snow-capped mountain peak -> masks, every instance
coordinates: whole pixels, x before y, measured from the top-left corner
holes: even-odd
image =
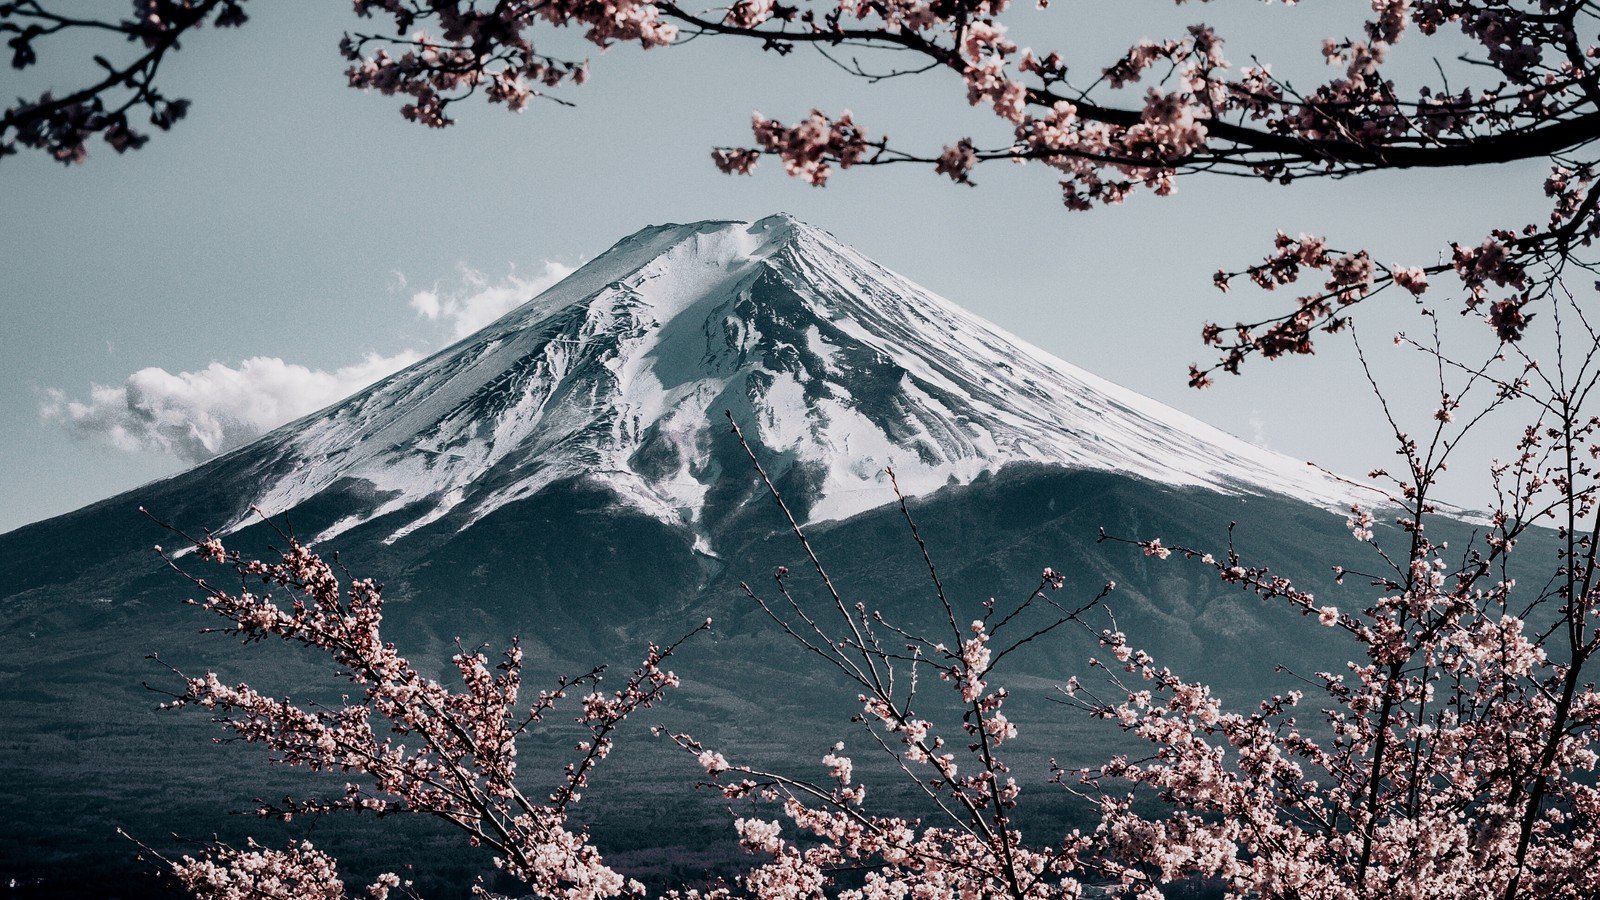
[[[236,453],[254,455],[261,480],[256,505],[269,514],[286,511],[347,479],[368,483],[379,501],[324,531],[323,538],[390,513],[405,511],[390,542],[448,515],[461,527],[564,478],[597,481],[640,512],[694,529],[706,550],[703,528],[713,488],[726,472],[712,445],[729,409],[776,468],[798,474],[811,520],[841,519],[893,500],[884,470],[892,466],[904,491],[918,495],[1019,461],[1117,471],[1169,484],[1289,495],[1330,507],[1349,504],[1350,489],[1297,461],[1266,451],[1071,366],[856,253],[827,234],[784,214],[749,223],[715,221],[645,228],[485,329],[326,410],[286,426]]]

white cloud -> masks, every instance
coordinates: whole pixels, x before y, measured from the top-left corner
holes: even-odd
[[[187,462],[198,462],[243,445],[278,426],[329,405],[423,357],[410,349],[392,356],[367,355],[362,362],[331,371],[315,370],[273,357],[252,357],[235,367],[216,362],[199,371],[172,373],[156,366],[134,372],[120,385],[92,385],[88,400],[73,399],[57,389],[47,390],[40,415],[73,435],[129,452],[152,451],[172,455]]]
[[[574,272],[576,268],[552,261],[545,261],[542,272],[530,278],[519,277],[514,270],[500,284],[492,284],[483,273],[463,265],[459,269],[460,283],[454,291],[442,295],[437,285],[432,289],[415,292],[410,299],[410,306],[424,319],[448,322],[452,330],[451,339],[459,339],[477,331]]]
[[[92,385],[87,399],[75,399],[59,389],[46,389],[40,408],[42,418],[74,436],[130,452],[157,452],[196,463],[236,448],[285,423],[332,404],[424,357],[426,353],[408,349],[389,357],[370,352],[361,362],[331,370],[314,369],[273,357],[252,357],[234,366],[215,361],[202,370],[172,373],[156,366],[139,370],[117,385]],[[492,283],[484,273],[461,265],[458,286],[443,293],[439,287],[414,293],[408,303],[418,316],[449,328],[442,344],[471,334],[575,271],[572,267],[547,261],[538,275],[524,279],[513,270],[502,282]],[[404,273],[394,272],[389,281],[390,292],[397,293],[408,285]]]

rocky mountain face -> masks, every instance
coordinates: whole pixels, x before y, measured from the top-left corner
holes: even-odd
[[[1337,604],[1341,589],[1324,576],[1349,544],[1340,511],[1354,499],[1346,485],[1073,367],[866,259],[820,230],[777,215],[754,223],[708,222],[645,228],[481,332],[339,403],[192,470],[0,538],[0,879],[16,878],[22,895],[159,895],[114,830],[119,824],[153,844],[168,835],[283,838],[292,831],[231,815],[257,797],[338,791],[305,772],[266,772],[256,749],[213,745],[204,717],[155,713],[166,667],[211,668],[301,697],[329,685],[324,665],[274,646],[242,648],[197,630],[210,623],[181,602],[194,589],[159,565],[149,545],[171,540],[136,511],[141,504],[188,531],[223,530],[240,549],[265,550],[277,537],[247,511],[252,504],[386,585],[386,628],[408,655],[441,667],[457,645],[524,637],[532,682],[607,660],[627,667],[650,640],[671,639],[711,615],[717,629],[677,661],[686,685],[658,718],[773,765],[810,766],[835,739],[851,737],[849,692],[787,643],[741,595],[740,581],[761,588],[777,564],[802,572],[799,553],[729,430],[725,412],[740,424],[848,596],[913,625],[932,610],[928,581],[886,479],[894,468],[961,615],[978,614],[988,597],[1024,596],[1046,565],[1065,572],[1074,597],[1119,582],[1108,603],[1120,626],[1180,672],[1210,679],[1246,704],[1275,683],[1278,662],[1309,670],[1341,659],[1325,628],[1220,585],[1199,570],[1095,541],[1100,530],[1220,551],[1231,521],[1241,550],[1311,584]],[[615,780],[590,792],[597,836],[642,874],[678,878],[714,868],[730,843],[725,809],[692,789],[694,766],[638,733],[610,760]],[[1052,685],[1082,671],[1094,641],[1082,633],[1043,643],[1010,673],[1018,708],[1035,714],[1018,743],[1019,769],[1040,777],[1048,757],[1088,761],[1116,744],[1103,728],[1045,702]],[[394,863],[399,843],[431,897],[459,895],[486,866],[432,826],[317,823],[318,840],[360,873]],[[529,771],[571,749],[560,731],[526,757]],[[1041,828],[1074,820],[1068,798],[1050,794]]]

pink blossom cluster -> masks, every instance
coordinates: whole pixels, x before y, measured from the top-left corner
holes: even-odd
[[[1346,524],[1353,538],[1370,549],[1373,566],[1362,566],[1366,600],[1340,611],[1266,568],[1246,564],[1232,546],[1220,557],[1147,539],[1126,541],[1151,556],[1159,549],[1210,568],[1219,580],[1309,616],[1354,640],[1353,660],[1339,671],[1292,673],[1300,685],[1245,712],[1230,711],[1203,684],[1183,680],[1112,628],[1101,635],[1109,694],[1100,697],[1075,679],[1062,690],[1068,701],[1149,744],[1149,752],[1123,754],[1095,767],[1056,770],[1058,781],[1101,804],[1099,865],[1136,892],[1189,877],[1220,879],[1232,896],[1341,898],[1426,897],[1581,898],[1600,891],[1594,856],[1600,848],[1600,696],[1592,672],[1600,641],[1600,538],[1592,523],[1600,484],[1600,416],[1571,414],[1599,372],[1590,346],[1600,338],[1584,323],[1584,342],[1558,377],[1542,377],[1529,359],[1498,375],[1508,356],[1496,351],[1481,365],[1446,359],[1438,347],[1401,339],[1461,374],[1456,387],[1440,381],[1438,409],[1425,435],[1394,428],[1404,473],[1372,472],[1383,488],[1377,506],[1354,505]],[[1440,513],[1431,496],[1456,444],[1491,411],[1517,402],[1535,418],[1518,439],[1515,455],[1490,470],[1500,501],[1481,539],[1455,551],[1429,534]],[[1519,586],[1508,561],[1535,522],[1551,525],[1558,546],[1536,585]],[[1133,803],[1140,790],[1151,791],[1173,809],[1172,815],[1146,816]],[[1457,420],[1465,396],[1488,387],[1477,414]],[[1357,572],[1340,566],[1335,573],[1341,585]]]
[[[943,814],[933,822],[873,811],[843,742],[835,743],[820,759],[827,777],[813,778],[734,763],[688,734],[670,733],[728,800],[753,803],[752,813],[737,815],[734,825],[741,847],[761,860],[727,886],[670,892],[674,900],[728,900],[743,896],[772,900],[832,896],[861,900],[988,897],[1054,898],[1079,896],[1084,864],[1096,845],[1092,838],[1075,834],[1058,841],[1026,843],[1011,818],[1023,790],[1000,752],[1019,732],[1004,710],[1009,691],[992,683],[994,669],[1006,656],[1059,628],[1077,623],[1106,596],[1106,591],[1072,610],[1049,597],[1065,585],[1061,574],[1046,568],[1031,594],[1015,605],[986,604],[981,616],[962,624],[901,496],[902,512],[927,561],[933,593],[949,633],[939,638],[913,633],[860,603],[845,602],[793,516],[788,519],[828,593],[826,613],[812,613],[790,592],[788,569],[775,572],[772,600],[744,585],[747,595],[789,638],[822,657],[858,690],[859,716],[870,746],[891,753],[895,769],[928,796]],[[737,426],[733,429],[782,511],[789,512]],[[921,696],[928,682],[945,685],[947,702]],[[918,711],[943,708],[957,711],[950,717]],[[857,873],[859,883],[841,882],[842,873]]]
[[[1210,322],[1201,329],[1203,342],[1222,349],[1224,357],[1210,368],[1190,367],[1190,384],[1206,388],[1217,370],[1236,374],[1251,353],[1269,359],[1286,355],[1313,353],[1315,332],[1335,333],[1345,328],[1351,307],[1385,288],[1396,287],[1418,298],[1430,289],[1429,275],[1454,274],[1464,292],[1463,310],[1470,313],[1488,305],[1481,317],[1503,341],[1517,341],[1522,337],[1532,316],[1526,309],[1535,299],[1535,282],[1550,288],[1550,280],[1533,278],[1529,268],[1539,264],[1556,232],[1535,232],[1531,228],[1522,235],[1498,229],[1477,246],[1450,245],[1450,262],[1428,266],[1379,266],[1367,251],[1339,252],[1328,248],[1325,238],[1303,234],[1293,238],[1279,231],[1273,251],[1260,263],[1239,271],[1219,270],[1213,277],[1214,285],[1225,293],[1241,275],[1266,292],[1299,282],[1306,269],[1327,273],[1324,282],[1313,292],[1295,298],[1293,311],[1253,323],[1240,322],[1228,329]],[[1565,207],[1577,202],[1562,169],[1550,177],[1548,189]],[[1594,222],[1557,213],[1558,231],[1578,221]]]
[[[423,8],[406,0],[355,0],[355,10],[361,17],[387,16],[394,25],[394,34],[348,33],[341,42],[341,52],[352,64],[346,72],[351,86],[412,98],[400,110],[407,119],[437,128],[451,124],[446,108],[482,88],[485,99],[518,113],[545,88],[584,83],[589,75],[587,61],[559,59],[538,51],[531,31],[538,22],[587,25],[586,38],[601,48],[618,41],[636,42],[645,47],[672,43],[676,28],[662,21],[654,6],[629,0],[608,2],[500,3],[491,10],[479,9],[475,3],[432,3]],[[414,28],[421,19],[437,25],[439,38]]]
[[[261,847],[251,840],[243,850],[217,843],[202,857],[185,856],[169,863],[170,870],[184,889],[200,900],[345,900],[346,888],[338,873],[336,860],[306,841],[291,844],[282,850]],[[399,890],[410,895],[410,883],[391,873],[384,873],[367,890],[366,895],[374,900],[388,900],[392,891]]]
[[[722,170],[731,173],[748,173],[754,166],[763,151],[781,156],[787,173],[820,187],[826,184],[835,162],[841,168],[848,168],[861,162],[873,146],[856,124],[848,110],[835,119],[814,109],[810,116],[794,126],[788,126],[757,113],[753,115],[753,129],[760,149],[719,148],[713,152],[714,163]]]
[[[195,581],[207,594],[196,604],[230,623],[225,631],[249,641],[277,639],[321,651],[360,692],[338,707],[307,705],[269,696],[245,684],[228,685],[214,673],[185,678],[185,689],[164,707],[204,707],[234,737],[270,748],[275,763],[347,778],[340,794],[261,807],[258,813],[282,818],[339,811],[424,814],[441,819],[464,831],[470,844],[491,850],[495,865],[542,895],[575,900],[593,900],[635,890],[626,879],[607,866],[583,832],[567,826],[568,809],[579,800],[596,766],[613,750],[615,729],[632,714],[657,702],[679,679],[663,666],[676,647],[650,646],[644,661],[613,691],[601,689],[602,669],[564,680],[525,701],[522,694],[523,653],[516,640],[495,661],[481,651],[461,649],[451,660],[461,683],[454,689],[422,674],[382,636],[383,606],[380,588],[368,578],[343,581],[328,563],[293,536],[276,562],[245,559],[211,536],[196,542],[199,558],[232,567],[247,585],[234,593]],[[230,897],[235,884],[320,884],[329,893],[339,884],[330,860],[306,846],[285,851],[214,849],[206,858],[173,864],[173,871],[201,896]],[[575,718],[588,732],[551,795],[529,798],[518,783],[517,742],[580,686],[589,688],[579,701]],[[343,896],[292,892],[281,896]]]
[[[929,663],[958,693],[967,709],[960,727],[969,742],[964,753],[939,736],[936,722],[909,713],[913,693],[899,698],[888,687],[892,663],[886,654],[859,671],[877,688],[860,695],[864,721],[881,747],[893,747],[899,768],[948,810],[950,822],[936,825],[868,811],[866,786],[853,782],[854,763],[838,742],[821,759],[829,779],[815,780],[733,764],[683,733],[671,737],[695,756],[727,798],[775,805],[782,818],[739,817],[734,823],[741,847],[765,860],[738,877],[737,888],[750,897],[775,898],[828,895],[875,900],[906,897],[1004,896],[1041,899],[1077,895],[1078,855],[1089,842],[1070,838],[1065,847],[1028,847],[1008,821],[1022,791],[996,750],[1018,732],[1002,711],[1006,690],[988,690],[985,682],[992,660],[985,621],[974,623],[958,654],[928,646],[942,661]],[[739,896],[731,887],[706,892],[684,891],[674,897],[719,900]],[[865,871],[863,886],[839,891],[837,872]],[[866,635],[869,617],[856,623]]]
[[[1109,632],[1102,638],[1115,661],[1105,665],[1119,699],[1089,702],[1075,685],[1072,701],[1151,744],[1153,752],[1136,760],[1123,754],[1096,768],[1058,772],[1063,782],[1101,799],[1100,868],[1115,869],[1125,886],[1140,888],[1197,876],[1222,879],[1236,896],[1297,897],[1461,896],[1461,885],[1474,885],[1474,896],[1585,897],[1600,889],[1600,876],[1591,863],[1600,835],[1600,793],[1594,786],[1600,701],[1592,686],[1566,689],[1568,665],[1555,660],[1508,607],[1510,584],[1477,582],[1478,564],[1451,570],[1424,540],[1403,579],[1356,617],[1321,608],[1322,622],[1341,626],[1368,650],[1367,662],[1311,677],[1320,687],[1322,729],[1313,729],[1296,718],[1307,697],[1299,690],[1270,698],[1249,714],[1228,712],[1204,685],[1184,681],[1127,645],[1125,634]],[[1224,579],[1312,610],[1309,597],[1232,561],[1212,563]],[[1153,790],[1177,812],[1153,818],[1135,812],[1132,797],[1113,786],[1128,783]]]

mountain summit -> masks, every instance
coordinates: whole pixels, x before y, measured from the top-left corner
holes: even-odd
[[[390,543],[448,515],[460,528],[564,478],[597,481],[634,509],[699,532],[725,461],[713,452],[712,435],[729,409],[764,453],[805,485],[804,507],[812,520],[842,519],[891,500],[884,468],[892,467],[906,492],[919,495],[1019,461],[1114,471],[1173,485],[1291,496],[1328,506],[1347,504],[1347,489],[1296,460],[1259,448],[1064,362],[862,256],[823,231],[781,214],[752,222],[711,221],[646,227],[483,330],[353,396],[235,452],[259,478],[248,500],[270,515],[290,510],[339,483],[364,482],[374,499],[318,535],[323,539],[396,512]]]

